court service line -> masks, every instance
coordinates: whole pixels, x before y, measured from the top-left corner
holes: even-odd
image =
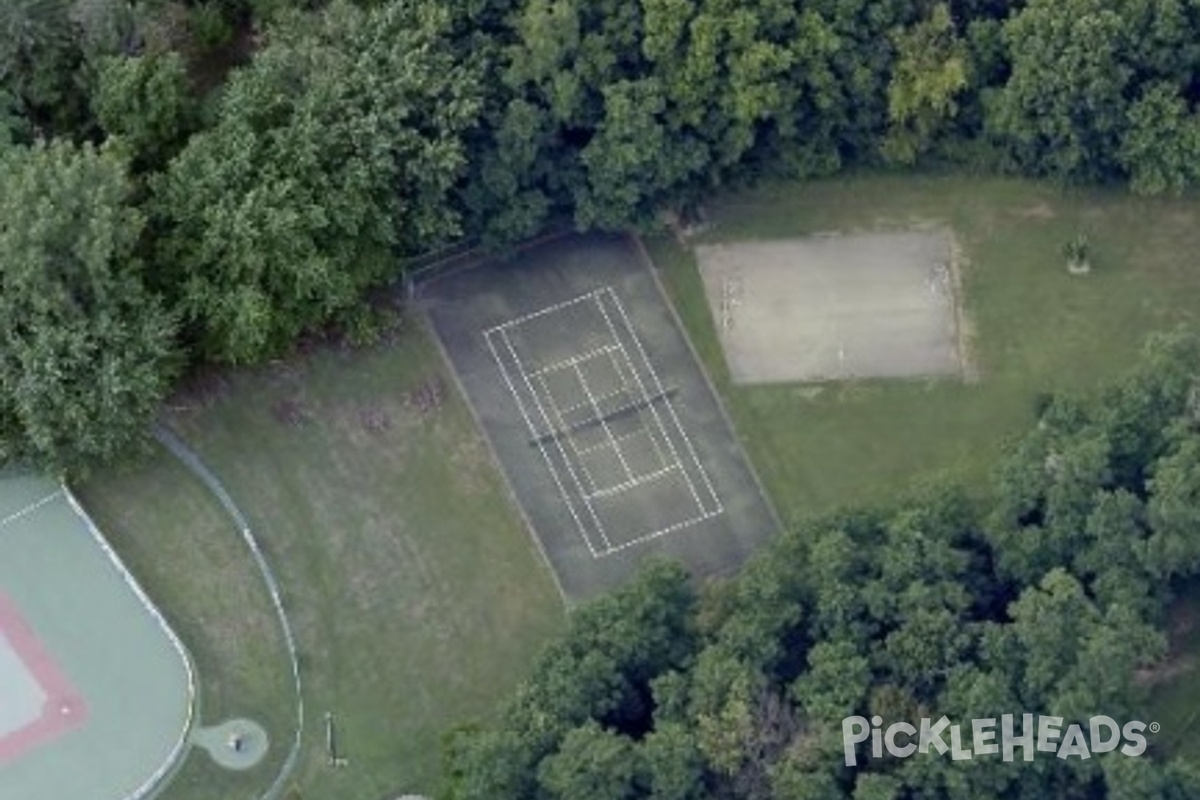
[[[491,331],[484,332],[484,338],[492,355],[513,398],[517,405],[519,412],[537,443],[539,449],[551,473],[553,479],[571,516],[575,522],[588,549],[593,557],[597,557],[597,552],[590,540],[587,531],[577,513],[564,486],[542,439],[537,436],[537,431],[528,414],[524,404],[520,398],[508,372],[501,359],[491,338]],[[502,330],[498,335],[503,335]]]
[[[685,443],[707,489],[717,506],[717,513],[721,513],[724,509],[719,497],[714,488],[705,469],[699,460],[694,446],[686,430],[682,425],[669,398],[665,396],[664,403],[684,439]],[[663,385],[652,363],[647,356],[640,340],[627,315],[623,305],[617,295],[609,288],[608,293],[635,345],[647,367],[657,390],[663,393]],[[606,320],[608,320],[607,312],[605,311]]]
[[[604,431],[613,450],[626,474],[627,480],[636,480],[610,428],[596,399],[591,391],[581,368],[576,364],[574,368],[581,385]]]
[[[619,494],[658,480],[667,475],[681,469],[680,464],[672,464],[652,472],[595,492],[589,497],[593,498],[604,497]]]
[[[608,327],[611,337],[621,345],[622,353],[630,372],[654,418],[665,441],[676,466],[683,467],[683,462],[666,427],[651,400],[651,395],[636,368],[635,364],[621,339],[604,304],[598,296],[597,303]],[[686,469],[682,469],[685,481],[699,511],[703,513],[707,510],[700,498],[695,486]],[[653,371],[646,353],[642,351],[630,324],[625,319],[625,326],[639,348],[640,355],[647,369]],[[677,418],[674,418],[675,425],[686,438]],[[663,395],[664,402],[671,410],[669,398]],[[663,389],[660,381],[657,385],[658,391],[663,394]],[[609,293],[615,300],[615,295],[610,288]]]
[[[528,371],[529,374],[539,377],[546,373],[573,367],[577,368],[579,364],[618,349],[616,345],[606,345],[581,354],[575,355],[547,365]]]
[[[546,424],[550,427],[552,423],[542,403],[533,386],[528,373],[506,332],[501,330],[498,335],[502,338],[541,415]],[[606,546],[611,547],[611,544],[595,510],[587,496],[570,460],[567,455],[559,439],[555,438],[555,443],[567,467],[567,472],[571,477],[579,494],[584,500],[589,512],[597,526],[598,531]]]
[[[554,399],[553,394],[544,375],[538,374],[537,379],[545,392],[547,401],[558,421],[561,433],[558,438],[565,438],[572,451],[575,455],[580,469],[589,486],[588,491],[595,491],[597,483],[587,466],[582,457],[582,453],[570,431],[564,416],[564,412],[560,410],[558,403]],[[553,435],[555,429],[551,428],[548,433]]]
[[[616,390],[599,396],[595,398],[595,402],[601,402],[619,396],[628,392],[628,388],[622,383],[621,388]],[[561,409],[562,414],[570,413],[591,405],[591,399],[584,400]]]
[[[538,310],[509,320],[484,331],[485,336],[495,332],[501,332],[507,328],[517,326],[539,317],[585,301],[604,291],[605,287],[600,288],[564,301],[547,306]]]

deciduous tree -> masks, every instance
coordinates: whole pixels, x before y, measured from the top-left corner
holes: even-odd
[[[0,159],[0,461],[19,460],[57,469],[76,470],[116,456],[142,433],[168,388],[172,374],[173,324],[158,302],[143,286],[135,253],[142,226],[141,216],[129,205],[130,188],[122,162],[91,147],[58,142],[16,149]]]

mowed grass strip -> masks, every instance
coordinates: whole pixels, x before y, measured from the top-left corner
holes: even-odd
[[[286,747],[295,730],[294,697],[282,636],[266,591],[235,528],[211,496],[169,453],[157,448],[145,458],[99,473],[76,489],[82,503],[186,645],[193,660],[200,695],[199,724],[211,726],[231,717],[248,717],[262,724],[275,745],[261,764],[237,774],[218,767],[204,750],[193,748],[159,800],[199,800],[217,797],[239,800],[257,797],[271,785],[286,755]]]
[[[249,519],[279,579],[301,651],[308,717],[304,751],[290,798],[388,798],[406,792],[432,792],[438,776],[440,738],[451,726],[486,717],[515,686],[542,644],[564,627],[564,609],[552,579],[510,503],[481,438],[425,332],[413,328],[386,345],[360,350],[325,349],[257,370],[226,374],[217,396],[201,408],[173,413],[169,422],[221,478]],[[339,752],[349,765],[335,770],[327,765],[324,722],[326,711],[335,715]],[[192,531],[193,521],[181,512],[161,523]],[[134,489],[107,503],[142,503]],[[211,591],[223,590],[214,575]]]
[[[835,180],[771,185],[712,202],[708,209],[715,225],[699,240],[708,242],[800,236],[829,231],[891,230],[934,225],[950,226],[964,257],[961,269],[971,354],[981,378],[976,384],[952,380],[869,380],[817,385],[734,386],[730,381],[693,255],[665,235],[646,242],[691,336],[729,406],[742,439],[785,520],[844,506],[885,501],[917,483],[941,475],[982,490],[1006,440],[1029,428],[1040,392],[1087,389],[1119,375],[1132,365],[1147,334],[1195,319],[1200,306],[1200,204],[1193,200],[1147,200],[1108,190],[1064,190],[1038,182],[958,176],[858,176]],[[1062,245],[1081,230],[1091,238],[1093,274],[1073,277],[1066,271]]]

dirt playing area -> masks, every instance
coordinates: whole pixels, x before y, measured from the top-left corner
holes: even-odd
[[[895,232],[725,243],[697,246],[696,258],[733,380],[738,383],[809,382],[877,377],[906,377],[962,374],[957,280],[952,238],[946,232]]]

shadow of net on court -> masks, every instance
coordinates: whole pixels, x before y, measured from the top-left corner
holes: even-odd
[[[756,545],[776,532],[774,519],[711,390],[646,265],[630,242],[617,237],[571,236],[521,251],[512,261],[473,264],[423,286],[420,295],[447,356],[565,593],[574,600],[610,588],[628,576],[641,558],[656,552],[678,557],[700,574],[723,572],[739,565]]]

